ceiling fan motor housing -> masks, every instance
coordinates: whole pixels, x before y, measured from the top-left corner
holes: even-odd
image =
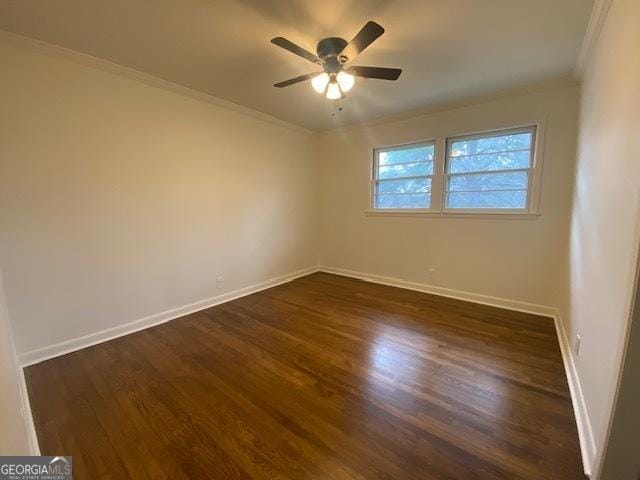
[[[326,73],[338,73],[341,69],[341,65],[345,63],[348,59],[344,56],[340,56],[340,52],[345,48],[348,43],[345,39],[336,37],[329,37],[331,38],[326,38],[320,41],[317,46],[317,55],[324,61]]]

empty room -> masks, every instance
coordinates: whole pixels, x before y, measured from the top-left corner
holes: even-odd
[[[0,480],[244,479],[640,480],[640,4],[639,0],[0,0]]]

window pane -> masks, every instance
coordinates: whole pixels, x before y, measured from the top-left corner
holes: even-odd
[[[416,145],[398,149],[378,150],[375,175],[374,208],[385,209],[396,209],[429,208],[430,204],[431,178],[434,172],[434,163],[435,145]]]
[[[496,170],[519,169],[525,169],[530,167],[530,150],[525,151],[507,152],[454,157],[449,157],[448,168],[449,173],[459,173]]]
[[[453,141],[451,144],[450,156],[453,157],[463,155],[473,155],[483,153],[500,152],[514,150],[527,150],[531,148],[532,134],[531,132],[520,133],[501,135],[490,134],[490,136],[474,139]]]
[[[529,173],[532,167],[532,152],[535,129],[530,131],[514,133],[492,133],[480,138],[454,139],[450,140],[447,152],[445,207],[451,209],[526,209],[527,203]]]
[[[518,191],[484,192],[453,192],[447,193],[447,197],[446,204],[447,208],[481,209],[485,208],[490,209],[522,209],[526,208],[526,190],[520,190]]]
[[[449,177],[448,186],[447,191],[471,191],[494,190],[516,190],[521,189],[526,190],[528,185],[528,173],[525,171],[518,172],[498,173],[483,173],[477,174],[457,175]]]
[[[389,180],[379,181],[377,185],[377,193],[409,193],[430,192],[431,186],[431,178],[415,178],[417,179],[399,180]]]
[[[435,150],[433,145],[426,145],[422,146],[386,151],[380,151],[378,160],[380,166],[402,163],[428,162],[433,163]]]
[[[433,163],[423,162],[418,163],[413,163],[397,165],[379,166],[377,179],[401,178],[402,177],[420,176],[431,175],[433,171]]]
[[[430,202],[430,194],[421,193],[419,194],[402,194],[376,195],[375,202],[375,208],[386,209],[417,208],[429,208]]]

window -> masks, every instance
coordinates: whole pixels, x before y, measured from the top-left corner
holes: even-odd
[[[435,144],[431,142],[396,147],[374,149],[373,196],[373,204],[375,209],[429,209],[431,205],[431,189],[434,170]]]
[[[535,152],[536,146],[542,142],[544,131],[544,118],[534,125],[459,136],[440,136],[432,141],[389,147],[373,148],[373,156],[370,195],[370,214],[376,215],[476,217],[533,219],[537,217],[541,187],[542,157]]]
[[[535,126],[530,128],[447,139],[445,182],[445,209],[481,210],[492,209],[525,211],[527,207],[530,181],[532,177],[533,159],[533,148],[535,141]]]

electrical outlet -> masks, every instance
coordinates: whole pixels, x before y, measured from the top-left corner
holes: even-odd
[[[578,356],[579,356],[580,352],[581,342],[581,338],[579,334],[577,335],[576,336],[574,346],[575,355]]]
[[[216,279],[217,290],[218,289],[222,289],[224,284],[224,280],[223,276],[218,276]]]

